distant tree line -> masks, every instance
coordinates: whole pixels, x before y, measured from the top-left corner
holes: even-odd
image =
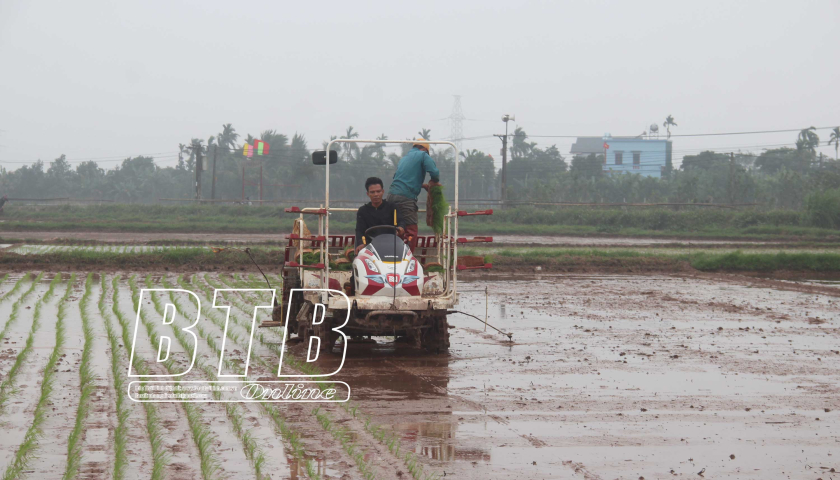
[[[727,154],[709,151],[685,156],[679,169],[666,168],[661,179],[631,174],[611,174],[603,171],[603,155],[564,157],[556,146],[539,147],[520,126],[511,137],[507,176],[508,197],[511,201],[636,203],[643,202],[730,203],[758,203],[773,208],[801,208],[811,193],[840,188],[840,162],[815,154],[820,141],[813,127],[799,132],[795,148],[776,148],[756,154],[745,153]],[[254,200],[259,197],[259,167],[262,163],[264,200],[322,200],[324,193],[324,167],[311,164],[312,147],[302,134],[287,135],[270,130],[241,138],[231,124],[225,124],[219,134],[179,145],[179,160],[175,166],[163,167],[156,164],[154,158],[143,156],[127,158],[115,168],[106,170],[92,160],[73,165],[63,155],[47,164],[41,161],[10,171],[0,168],[0,191],[12,198],[66,197],[130,203],[152,203],[161,198],[194,199],[196,159],[199,155],[206,159],[202,177],[202,197],[210,199],[214,156],[216,167],[215,199],[239,199],[243,197],[243,173],[245,179],[244,196]],[[331,167],[331,200],[365,201],[363,182],[369,176],[379,176],[388,185],[400,158],[410,149],[410,145],[393,146],[336,143],[340,161]],[[501,191],[501,176],[492,156],[475,149],[460,151],[460,198],[465,199],[499,199]],[[454,195],[453,183],[455,160],[452,149],[433,146],[431,154],[439,167],[448,198]],[[270,145],[269,155],[246,158],[241,151],[244,143],[252,144],[257,137]],[[834,128],[828,143],[838,148],[840,128]],[[359,138],[359,133],[351,126],[339,138]],[[431,139],[431,130],[423,129],[415,136]],[[327,141],[316,147],[325,149]],[[383,133],[377,139],[389,139]]]

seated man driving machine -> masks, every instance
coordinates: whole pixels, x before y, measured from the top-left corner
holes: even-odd
[[[384,225],[394,226],[396,214],[397,232],[401,238],[405,232],[405,226],[397,211],[395,204],[383,199],[384,189],[382,180],[377,177],[369,177],[365,183],[366,192],[371,201],[358,209],[357,214],[355,233],[355,253],[357,254],[368,243],[373,239],[364,237],[366,231],[372,227]]]

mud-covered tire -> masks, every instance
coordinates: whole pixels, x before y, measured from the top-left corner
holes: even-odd
[[[290,296],[292,288],[301,288],[301,284],[300,279],[296,271],[293,271],[284,276],[283,289],[283,294],[280,304],[274,307],[272,314],[272,320],[285,325],[284,321],[288,307],[288,302],[291,302],[291,313],[287,327],[289,333],[298,333],[299,329],[297,314],[302,306],[304,301],[302,292],[296,292],[294,296]]]
[[[446,316],[434,317],[429,328],[423,330],[423,334],[421,338],[421,344],[423,348],[431,352],[438,353],[444,353],[448,351],[450,347],[450,335]]]
[[[333,352],[333,348],[340,335],[332,330],[329,325],[320,324],[313,327],[313,335],[320,338],[320,350],[326,352],[331,353]]]

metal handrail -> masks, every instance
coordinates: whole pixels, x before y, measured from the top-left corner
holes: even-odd
[[[330,179],[330,164],[328,160],[325,165],[325,203],[322,208],[326,208],[328,215],[319,216],[319,234],[329,237],[329,212],[332,210],[329,205]],[[454,142],[446,141],[437,141],[423,140],[423,143],[435,145],[450,145],[454,150],[455,165],[454,192],[454,210],[458,211],[459,199],[458,189],[459,175],[458,147]],[[331,139],[327,145],[326,149],[328,157],[334,143],[361,143],[384,144],[415,144],[418,140],[375,140],[353,139]],[[453,297],[457,292],[457,268],[457,242],[452,247],[453,260],[450,265],[447,259],[446,272],[452,270],[451,293]],[[327,288],[329,284],[329,266],[327,262],[321,282],[321,288]],[[454,227],[449,237],[458,238],[458,221],[457,216],[454,220]],[[320,231],[321,224],[324,228],[323,232]],[[324,250],[322,244],[322,259]],[[453,208],[450,207],[450,215]]]

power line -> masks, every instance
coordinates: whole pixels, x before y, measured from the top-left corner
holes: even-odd
[[[127,159],[142,157],[149,157],[155,159],[162,159],[177,158],[178,154],[173,154],[164,155],[156,154],[147,154],[123,156],[117,158],[113,157],[103,157],[104,159],[78,159],[74,160],[64,159],[69,163],[74,164],[83,163],[89,161],[93,161],[98,164],[98,163],[121,162]],[[37,160],[31,161],[14,161],[0,160],[0,164],[34,164],[41,159]],[[51,163],[58,159],[43,163],[47,164]]]
[[[726,132],[712,133],[682,134],[673,134],[666,138],[654,138],[654,140],[666,140],[675,137],[691,137],[714,136],[744,135],[755,134],[784,133],[799,132],[806,129],[798,128],[798,129],[767,130],[757,131]],[[603,135],[535,135],[527,134],[523,135],[511,134],[509,136],[525,137],[532,138],[603,138]],[[631,135],[629,136],[612,136],[612,138],[620,139],[633,138],[642,138],[637,135]],[[836,127],[815,127],[814,130],[823,130],[832,129]]]
[[[101,163],[120,162],[129,158],[135,158],[140,156],[153,157],[157,159],[177,158],[178,152],[165,152],[147,153],[131,155],[116,155],[101,157],[91,157],[64,159],[69,163],[79,163],[89,161],[94,161]],[[779,129],[777,130],[764,130],[686,134],[672,134],[671,137],[678,137],[682,138],[693,137],[747,135],[800,132],[804,129]],[[716,148],[751,148],[776,147],[796,144],[793,143],[780,144],[752,145],[717,147],[706,147],[691,149],[674,150],[672,153],[676,155],[683,153],[712,150]],[[603,135],[529,135],[508,134],[509,137],[541,138],[571,138],[590,137],[603,138]],[[453,140],[458,144],[464,141],[472,141],[492,138],[494,135],[482,135],[471,137],[465,137],[453,135]],[[38,160],[26,161],[0,160],[0,164],[33,164]],[[295,158],[288,154],[270,154],[263,157],[268,159]],[[460,98],[456,96],[456,103],[453,107],[453,114],[440,120],[451,120],[457,112]],[[219,147],[231,153],[241,150],[241,147]],[[486,121],[466,118],[460,111],[460,119],[470,121]],[[307,148],[300,150],[308,154],[319,149]],[[836,127],[816,127],[815,130],[829,130]],[[626,138],[638,138],[634,136],[625,137],[612,136],[617,139]],[[400,145],[389,146],[383,148],[396,148]],[[459,146],[459,151],[464,150]],[[285,148],[291,148],[287,144]],[[493,148],[488,146],[487,149]]]

